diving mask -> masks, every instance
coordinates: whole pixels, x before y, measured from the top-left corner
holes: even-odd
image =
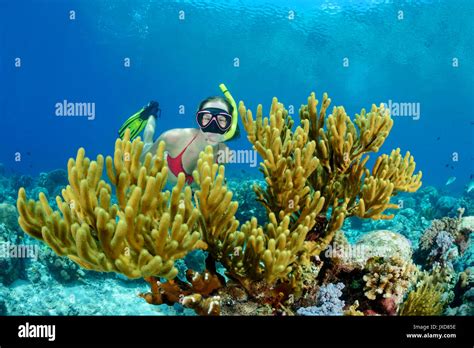
[[[206,108],[197,112],[196,117],[197,121],[203,132],[210,132],[214,133],[223,134],[231,127],[232,123],[232,116],[226,111],[222,109],[218,108]]]

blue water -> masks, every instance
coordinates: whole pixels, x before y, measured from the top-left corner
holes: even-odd
[[[197,104],[208,95],[219,95],[218,83],[224,82],[237,100],[242,100],[254,112],[259,102],[267,113],[273,95],[287,105],[294,105],[296,112],[312,90],[321,99],[323,92],[328,92],[334,105],[343,105],[351,116],[362,108],[388,101],[420,103],[420,118],[394,116],[394,127],[381,152],[387,152],[396,147],[411,151],[424,175],[424,184],[442,186],[451,175],[458,179],[448,188],[453,191],[463,190],[473,172],[473,151],[474,69],[473,65],[474,33],[473,27],[474,1],[228,1],[224,2],[198,1],[12,1],[0,0],[0,93],[1,141],[0,162],[13,172],[33,174],[65,167],[68,158],[75,155],[77,148],[84,146],[91,157],[99,153],[110,154],[121,123],[151,99],[159,100],[163,113],[158,122],[158,132],[173,128],[196,127],[194,115]],[[75,102],[92,102],[96,104],[96,116],[93,121],[83,117],[55,117],[55,104],[64,100]],[[236,150],[250,148],[244,136],[229,145]],[[242,169],[238,166],[229,166],[229,175]],[[179,105],[185,105],[186,114],[178,114]],[[124,58],[130,58],[131,67],[124,67]],[[233,67],[235,57],[240,59],[240,67]],[[15,67],[15,58],[21,58],[21,67]],[[343,67],[343,58],[349,58],[349,67]],[[75,21],[69,19],[71,9],[76,15]],[[245,168],[249,172],[259,174],[255,168]],[[184,11],[185,20],[179,20],[180,11]],[[453,58],[458,58],[458,67],[453,67]],[[15,161],[16,153],[21,153],[21,161]],[[459,161],[452,161],[453,153],[457,153]],[[291,10],[295,19],[288,19]]]
[[[419,117],[393,115],[394,126],[380,153],[387,153],[398,147],[413,154],[419,170],[423,171],[423,188],[416,193],[397,196],[391,201],[404,204],[393,220],[381,221],[346,219],[342,230],[352,243],[369,231],[387,229],[406,237],[415,251],[419,250],[420,239],[433,220],[459,215],[459,207],[465,208],[465,216],[474,216],[474,192],[465,190],[473,177],[474,77],[474,2],[470,0],[434,1],[328,1],[316,0],[266,1],[232,0],[228,1],[72,0],[0,0],[0,242],[38,247],[40,259],[0,258],[0,315],[159,315],[194,314],[192,310],[177,306],[151,306],[136,295],[149,290],[146,282],[125,280],[123,276],[84,271],[65,257],[59,258],[47,247],[25,236],[18,225],[15,204],[18,188],[26,185],[29,198],[36,198],[40,190],[47,190],[51,204],[65,181],[61,171],[53,172],[50,184],[41,173],[64,168],[79,147],[85,147],[88,157],[112,154],[117,132],[122,123],[150,100],[158,100],[162,110],[155,135],[172,128],[196,127],[195,108],[206,97],[220,94],[218,84],[225,83],[237,101],[243,100],[254,113],[260,102],[267,116],[274,95],[296,114],[313,90],[321,101],[324,92],[328,93],[334,106],[343,105],[351,117],[374,103],[413,103],[421,108]],[[257,216],[260,224],[265,224],[264,208],[257,202],[251,188],[254,179],[263,176],[248,164],[226,164],[228,184],[240,206],[236,216],[242,222]],[[56,104],[65,102],[95,104],[95,118],[55,116]],[[198,271],[204,267],[205,254],[193,252],[175,264],[182,278],[187,267]],[[450,315],[473,314],[472,296],[468,290],[445,312]],[[474,249],[471,238],[468,249],[453,262],[456,274],[474,265]],[[241,124],[242,137],[227,144],[234,150],[251,148]],[[446,187],[445,182],[454,176],[456,181]],[[234,67],[236,57],[240,64]],[[184,106],[185,114],[178,112]]]

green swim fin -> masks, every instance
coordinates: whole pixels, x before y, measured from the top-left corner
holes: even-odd
[[[155,101],[151,101],[139,111],[127,119],[124,124],[120,127],[119,132],[119,137],[122,139],[124,135],[127,128],[131,129],[130,130],[130,140],[132,140],[145,128],[148,118],[151,116],[160,117],[157,115],[161,115],[161,110],[159,107],[159,103]]]

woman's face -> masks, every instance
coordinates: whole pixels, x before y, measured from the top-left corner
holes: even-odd
[[[205,103],[202,107],[202,109],[209,108],[218,108],[224,110],[228,113],[230,112],[226,103],[220,100],[214,100]],[[223,141],[224,137],[222,134],[207,132],[204,133],[209,144],[214,145],[218,143]],[[217,120],[224,129],[227,121],[223,115],[220,119],[218,115]],[[211,121],[211,115],[204,115],[203,118],[203,123]]]
[[[228,121],[228,120],[225,116],[221,115],[217,115],[216,119],[220,126],[220,127],[225,129],[227,125]],[[212,119],[212,115],[210,114],[204,114],[204,116],[202,116],[202,125],[204,126],[208,125],[211,121]]]

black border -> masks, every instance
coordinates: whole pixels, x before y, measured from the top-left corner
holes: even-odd
[[[282,345],[293,347],[303,344],[312,346],[320,344],[360,346],[375,345],[379,346],[396,345],[426,345],[473,346],[474,340],[474,317],[205,317],[163,316],[153,317],[145,316],[99,317],[86,316],[76,317],[36,317],[21,316],[17,317],[0,317],[0,347],[35,344],[48,345],[77,345],[81,346],[106,345],[128,345],[132,346],[151,345],[158,347],[185,345],[191,347],[202,345],[239,346],[260,345]],[[41,325],[56,325],[56,338],[53,343],[44,338],[18,338],[18,326],[27,323]],[[407,333],[456,333],[456,338],[445,338],[439,339],[429,338],[415,339],[406,337]],[[414,329],[414,325],[437,325],[455,325],[455,329],[436,330],[432,329],[425,331]]]

